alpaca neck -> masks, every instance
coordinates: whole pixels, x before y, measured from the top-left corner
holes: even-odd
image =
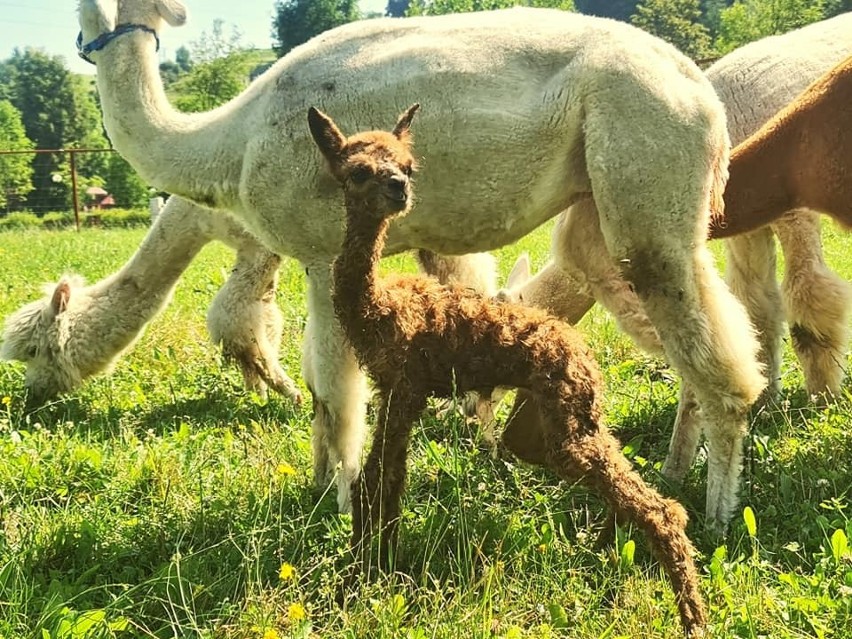
[[[236,203],[245,140],[240,136],[241,124],[233,115],[233,110],[225,108],[206,114],[185,114],[175,111],[168,102],[159,73],[154,39],[150,34],[138,32],[119,36],[100,52],[97,59],[97,83],[103,111],[104,124],[113,145],[149,183],[159,188],[208,206],[226,208]]]
[[[364,351],[360,347],[364,340],[369,340],[367,327],[381,317],[380,303],[381,291],[378,268],[389,223],[387,219],[378,220],[362,213],[363,209],[355,203],[347,202],[347,224],[341,252],[334,262],[334,287],[333,298],[335,311],[343,326],[345,332],[357,351]]]
[[[202,223],[203,215],[211,215],[185,203],[173,203],[171,208],[158,218],[131,259],[116,273],[102,281],[98,287],[100,296],[108,300],[111,308],[119,309],[124,318],[135,316],[146,321],[155,313],[169,296],[179,278],[204,245],[211,240]]]

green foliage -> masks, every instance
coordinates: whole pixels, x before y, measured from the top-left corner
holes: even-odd
[[[190,71],[194,64],[192,60],[191,52],[186,46],[180,46],[176,52],[174,61],[169,60],[160,64],[160,73],[164,83],[167,88],[181,77]]]
[[[517,6],[527,6],[545,8],[555,8],[570,11],[574,10],[574,0],[411,0],[408,10],[407,15],[438,15],[454,13],[492,10]]]
[[[89,82],[74,76],[67,70],[61,57],[49,55],[40,50],[28,48],[22,51],[18,49],[1,65],[4,69],[0,76],[6,84],[6,90],[12,103],[19,111],[28,137],[38,149],[53,149],[91,146],[102,147],[106,144],[101,131],[99,114]],[[54,181],[53,175],[69,176],[68,154],[42,154],[33,159],[33,187],[38,190],[39,203],[57,210],[71,205],[71,193],[70,180]],[[78,168],[83,176],[95,174],[101,158],[82,158]]]
[[[275,51],[280,58],[293,48],[324,31],[359,19],[360,15],[357,0],[277,0],[275,7],[276,12],[273,21],[273,35],[275,42]]]
[[[192,43],[192,59],[196,61],[188,72],[182,75],[170,88],[176,107],[186,112],[197,112],[208,111],[228,101],[240,93],[249,83],[249,62],[251,58],[250,52],[240,45],[241,33],[234,27],[229,37],[224,34],[223,21],[215,20],[211,33],[203,32],[199,40]]]
[[[826,17],[832,17],[841,13],[852,11],[852,0],[825,0],[825,13]]]
[[[632,24],[671,43],[687,55],[695,59],[707,56],[711,48],[711,42],[707,27],[700,22],[701,12],[699,0],[644,0],[636,6],[636,12],[631,19]]]
[[[826,0],[739,0],[731,6],[721,11],[720,15],[719,34],[715,45],[719,53],[724,54],[742,45],[769,35],[780,34],[825,18]]]
[[[103,174],[105,189],[113,196],[116,206],[126,208],[146,207],[149,197],[149,188],[127,161],[117,153],[110,153]]]
[[[11,638],[57,637],[81,622],[91,637],[127,637],[389,639],[596,639],[681,637],[675,600],[641,532],[618,529],[615,544],[594,547],[607,515],[607,507],[581,486],[511,460],[495,459],[477,447],[477,429],[452,411],[427,410],[414,428],[400,532],[401,554],[393,574],[371,573],[340,607],[335,599],[351,561],[347,548],[352,519],[336,514],[335,487],[315,489],[311,472],[310,405],[297,408],[274,396],[266,402],[241,389],[239,374],[224,364],[205,336],[204,312],[233,264],[232,253],[211,243],[181,277],[171,305],[149,324],[138,345],[119,361],[113,374],[91,380],[80,390],[33,414],[25,411],[22,367],[0,363],[0,635]],[[722,546],[702,535],[707,456],[702,454],[682,486],[666,485],[658,475],[677,409],[678,383],[663,362],[639,353],[606,313],[596,308],[579,325],[599,361],[608,386],[602,402],[606,417],[644,478],[687,507],[714,638],[740,639],[846,638],[852,621],[852,493],[852,397],[848,383],[839,399],[815,408],[803,393],[801,375],[786,347],[782,402],[755,411],[747,439],[740,510]],[[84,229],[80,232],[7,232],[0,241],[0,317],[41,295],[40,284],[70,270],[94,282],[114,271],[135,252],[145,230]],[[283,261],[278,297],[284,316],[282,366],[297,373],[305,314],[305,278],[299,263]],[[550,225],[497,254],[504,275],[520,251],[528,250],[536,267],[548,258]],[[852,277],[850,236],[824,226],[826,259],[846,278]],[[414,270],[410,256],[397,256],[382,263],[387,270]]]
[[[403,17],[406,13],[410,4],[411,0],[388,0],[385,11],[385,15],[392,17]]]
[[[145,227],[150,225],[150,215],[148,209],[129,209],[113,208],[80,213],[81,227],[91,227],[109,229],[120,229]],[[75,224],[73,212],[49,212],[40,217],[30,212],[14,212],[4,217],[0,217],[0,231],[41,230],[57,230],[73,228]]]
[[[575,0],[577,10],[586,14],[612,18],[626,22],[628,22],[634,13],[639,0]]]
[[[14,155],[0,155],[0,208],[6,209],[10,204],[22,201],[32,189],[32,156],[27,154]],[[21,118],[20,112],[7,100],[0,100],[0,150],[25,150],[32,149],[33,145],[27,136]]]
[[[30,228],[36,228],[40,227],[42,223],[39,217],[32,213],[21,211],[10,213],[4,217],[0,217],[0,230],[18,230]]]
[[[172,87],[177,96],[174,102],[177,108],[186,112],[199,112],[211,110],[238,95],[249,84],[245,69],[246,53],[238,52],[226,57],[195,65],[191,72]]]

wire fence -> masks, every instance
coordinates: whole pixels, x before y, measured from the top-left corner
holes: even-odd
[[[75,226],[79,231],[81,213],[116,206],[115,198],[101,185],[104,179],[95,177],[106,163],[103,159],[116,152],[109,148],[75,148],[65,149],[0,150],[0,217],[21,211],[33,213],[40,217],[48,213],[73,211]]]

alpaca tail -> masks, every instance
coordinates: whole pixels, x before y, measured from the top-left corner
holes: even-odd
[[[710,189],[709,207],[710,211],[710,219],[708,235],[708,239],[715,239],[720,237],[731,236],[740,232],[735,229],[728,231],[729,221],[726,217],[724,194],[729,177],[729,153],[727,150],[717,155],[714,160]]]
[[[566,440],[557,452],[555,462],[556,470],[571,476],[579,471],[587,484],[605,498],[612,508],[637,524],[647,536],[673,585],[684,630],[688,637],[700,637],[706,624],[706,609],[699,590],[698,574],[693,559],[694,549],[685,532],[688,517],[682,506],[673,500],[664,498],[652,488],[648,486],[621,453],[617,440],[606,431],[602,429]]]

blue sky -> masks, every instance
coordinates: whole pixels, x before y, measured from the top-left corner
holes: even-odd
[[[7,58],[16,47],[22,48],[28,46],[44,49],[49,53],[63,56],[71,70],[80,73],[94,73],[94,68],[77,57],[74,42],[78,31],[77,0],[0,0],[0,60]],[[177,29],[166,27],[160,35],[162,52],[165,57],[172,57],[175,50],[182,45],[188,45],[205,31],[210,31],[214,20],[221,19],[225,21],[226,33],[230,33],[230,25],[236,25],[242,33],[242,44],[263,47],[271,46],[271,24],[275,0],[184,0],[189,12],[189,24]],[[383,10],[387,0],[360,0],[362,10],[370,11]]]

